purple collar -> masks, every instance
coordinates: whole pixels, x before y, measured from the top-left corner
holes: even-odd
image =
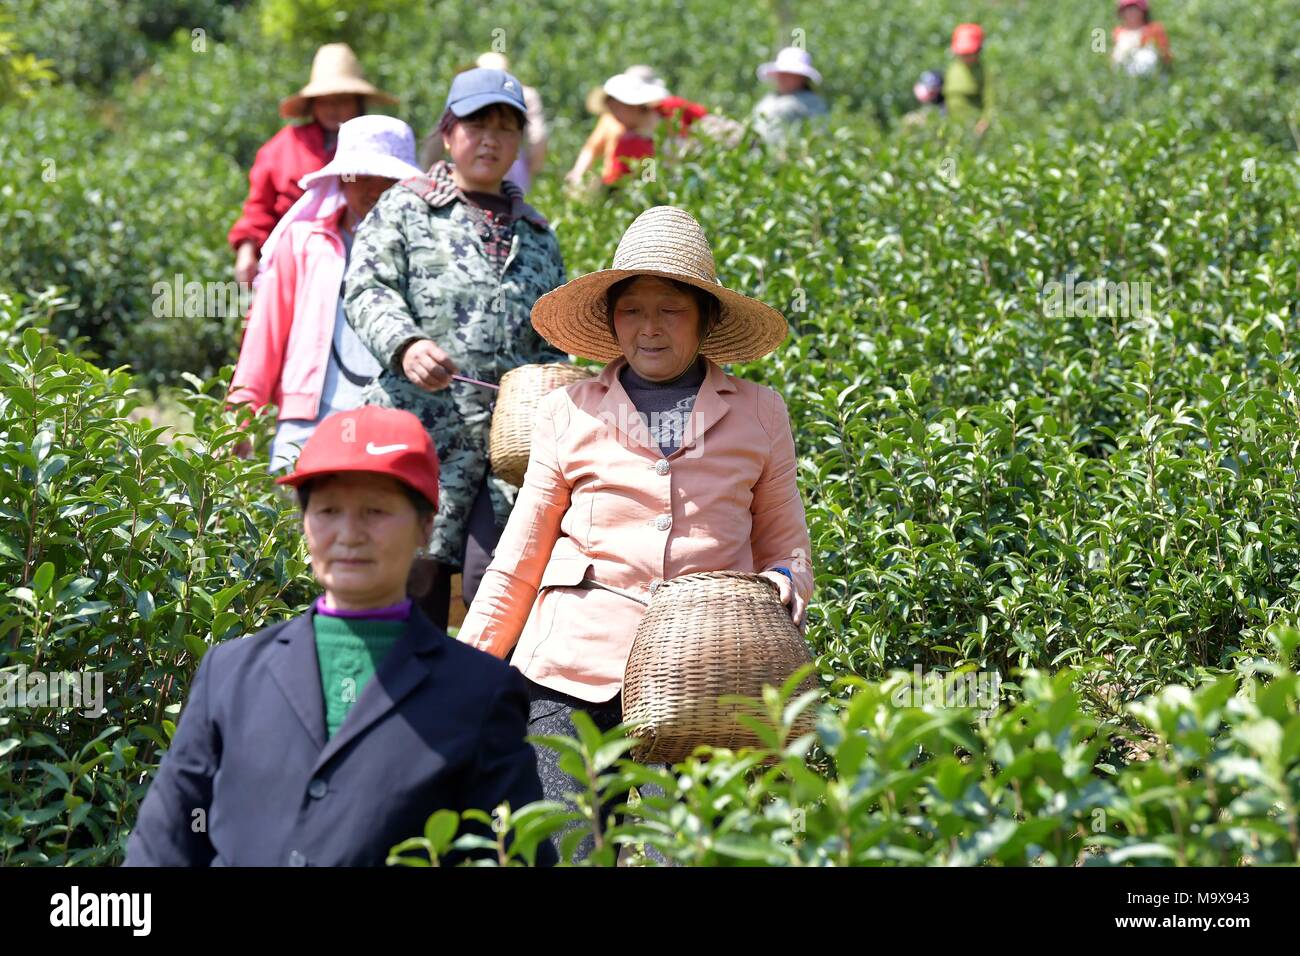
[[[333,617],[355,619],[363,618],[377,620],[405,620],[409,618],[413,602],[408,598],[389,606],[380,608],[350,610],[331,608],[326,605],[324,593],[316,599],[314,605],[316,612]]]

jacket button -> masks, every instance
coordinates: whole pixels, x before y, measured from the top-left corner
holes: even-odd
[[[671,526],[672,520],[670,516],[662,515],[656,519],[655,526],[659,531],[667,531]]]
[[[311,797],[317,799],[323,798],[328,793],[328,785],[325,780],[318,778],[311,781],[309,785],[308,792]]]
[[[659,459],[655,465],[655,470],[658,475],[664,476],[670,473],[670,463],[665,459]]]
[[[305,856],[300,852],[294,849],[289,855],[288,861],[290,866],[298,867],[302,867],[306,866],[307,861]]]

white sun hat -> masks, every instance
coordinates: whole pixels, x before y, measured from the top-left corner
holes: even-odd
[[[660,86],[666,86],[652,66],[639,64],[626,67],[622,75],[630,76]],[[584,101],[587,112],[596,115],[600,114],[605,108],[606,94],[602,86],[596,86],[589,90]]]
[[[384,177],[401,181],[424,173],[416,164],[415,134],[408,124],[394,117],[376,114],[360,116],[340,124],[335,156],[326,166],[301,178],[298,184],[306,191],[279,221],[262,247],[259,262],[259,273],[267,268],[276,245],[289,226],[296,221],[323,219],[337,212],[345,203],[339,180],[342,175]]]
[[[822,81],[822,74],[812,66],[811,56],[806,50],[796,47],[786,47],[779,51],[774,61],[760,65],[756,72],[760,80],[767,80],[775,73],[790,73],[804,76],[819,85]]]
[[[614,99],[631,106],[649,106],[668,98],[670,93],[659,78],[625,72],[609,78],[602,87],[605,96]]]
[[[409,124],[394,117],[376,114],[357,117],[340,124],[335,156],[326,166],[301,178],[298,183],[304,190],[323,177],[345,175],[372,175],[400,180],[420,175],[424,172],[416,165],[415,136]]]

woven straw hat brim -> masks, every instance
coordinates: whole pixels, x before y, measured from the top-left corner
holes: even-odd
[[[589,90],[585,97],[584,104],[587,111],[591,114],[598,115],[605,110],[607,97],[602,87],[597,86]]]
[[[720,285],[672,271],[636,268],[600,270],[575,279],[540,297],[532,309],[532,324],[548,342],[569,354],[596,361],[608,362],[622,356],[622,351],[611,335],[607,320],[606,293],[611,285],[630,276],[653,276],[684,282],[713,294],[721,304],[721,320],[701,346],[700,352],[718,364],[756,360],[774,351],[788,335],[788,322],[780,312],[763,303]]]
[[[283,118],[304,118],[310,115],[310,98],[328,95],[349,93],[365,96],[368,101],[395,105],[400,102],[399,98],[382,91],[366,81],[347,78],[330,79],[319,84],[309,84],[296,94],[281,100],[280,113]]]

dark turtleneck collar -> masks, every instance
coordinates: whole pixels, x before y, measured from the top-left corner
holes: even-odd
[[[695,361],[677,377],[664,381],[654,381],[646,380],[635,372],[630,363],[620,372],[620,379],[625,387],[648,390],[677,388],[675,389],[698,388],[703,382],[707,373],[707,364],[703,356],[698,356]]]

